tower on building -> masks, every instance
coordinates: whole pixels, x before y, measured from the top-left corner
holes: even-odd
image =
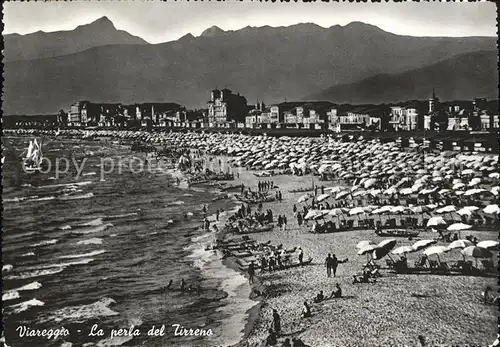
[[[435,88],[433,88],[432,96],[428,99],[429,107],[428,113],[430,114],[437,110],[437,109],[439,102],[439,98],[437,98],[435,92]]]

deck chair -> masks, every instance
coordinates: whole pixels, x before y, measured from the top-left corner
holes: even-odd
[[[416,268],[421,268],[425,267],[427,258],[423,257],[421,257],[414,263],[416,264],[414,264]]]
[[[439,265],[437,261],[433,260],[430,260],[429,258],[429,266],[432,270],[433,269],[439,268]]]
[[[395,263],[392,259],[389,258],[386,258],[386,263],[387,267],[392,269],[393,267],[394,269]]]
[[[495,272],[496,270],[494,266],[494,264],[492,260],[481,260],[481,262],[485,271],[488,272]]]

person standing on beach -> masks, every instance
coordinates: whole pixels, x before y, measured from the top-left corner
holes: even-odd
[[[299,247],[299,256],[298,254],[299,263],[302,267],[303,264],[303,255],[304,257],[303,251],[301,247]]]
[[[283,221],[282,225],[283,227],[283,231],[287,230],[286,229],[287,221],[286,215],[284,215],[282,221]]]
[[[216,215],[216,221],[219,221],[220,210],[218,209],[217,208]]]
[[[186,288],[185,289],[186,285],[185,280],[183,279],[181,279],[181,285],[180,289],[181,293],[184,293]]]
[[[249,281],[251,284],[254,283],[255,267],[254,263],[252,260],[250,264],[249,263],[248,271],[249,277]]]
[[[327,258],[325,259],[325,263],[327,270],[327,277],[331,277],[332,266],[333,258],[332,259],[331,254],[328,254]]]
[[[336,272],[338,265],[339,262],[335,254],[332,257],[332,266],[333,276],[336,277]]]
[[[280,316],[275,308],[274,310],[273,308],[273,326],[274,330],[278,336],[281,334],[281,321]]]

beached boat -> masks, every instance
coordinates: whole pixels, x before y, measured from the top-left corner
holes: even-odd
[[[241,189],[242,185],[243,184],[240,184],[236,185],[231,185],[223,187],[220,188],[221,191],[227,191],[235,189]]]
[[[302,264],[297,261],[291,262],[293,263],[283,264],[283,266],[278,270],[284,270],[292,268],[308,265],[312,263],[313,259],[314,258],[310,257],[309,258],[303,261]],[[238,259],[238,261],[237,262],[241,271],[248,271],[248,266],[251,263],[242,259]],[[261,268],[261,266],[260,262],[256,261],[254,261],[255,268],[257,269]]]
[[[381,237],[417,237],[420,233],[417,231],[408,230],[404,229],[390,229],[392,230],[376,231],[375,230],[375,234]]]
[[[304,188],[294,189],[287,191],[290,193],[297,193],[310,192],[314,190],[314,188],[310,187],[308,188]]]
[[[239,232],[241,234],[257,233],[270,231],[273,229],[274,225],[275,224],[265,224],[267,225],[254,227],[250,229],[245,229]]]
[[[247,198],[237,195],[236,198],[241,201],[247,204],[255,204],[267,202],[272,202],[276,200],[275,197],[271,196],[268,196],[263,199],[251,199]]]
[[[40,172],[42,168],[41,166],[43,158],[42,149],[42,143],[38,143],[36,139],[30,141],[28,149],[25,152],[26,154],[23,160],[24,171],[28,173],[33,173]]]

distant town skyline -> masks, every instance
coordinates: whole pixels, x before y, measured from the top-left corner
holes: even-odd
[[[374,25],[386,31],[401,35],[420,36],[496,36],[496,5],[492,2],[462,3],[325,3],[271,3],[249,2],[205,2],[201,3],[171,2],[138,2],[87,1],[83,2],[4,2],[4,34],[14,33],[25,34],[40,31],[50,32],[73,29],[79,25],[87,24],[105,15],[114,23],[117,28],[138,36],[151,43],[159,43],[175,40],[189,33],[197,37],[206,29],[215,25],[224,30],[236,30],[249,26],[258,27],[268,25],[273,27],[288,26],[300,23],[314,23],[323,27],[347,24],[354,21],[359,21]]]

